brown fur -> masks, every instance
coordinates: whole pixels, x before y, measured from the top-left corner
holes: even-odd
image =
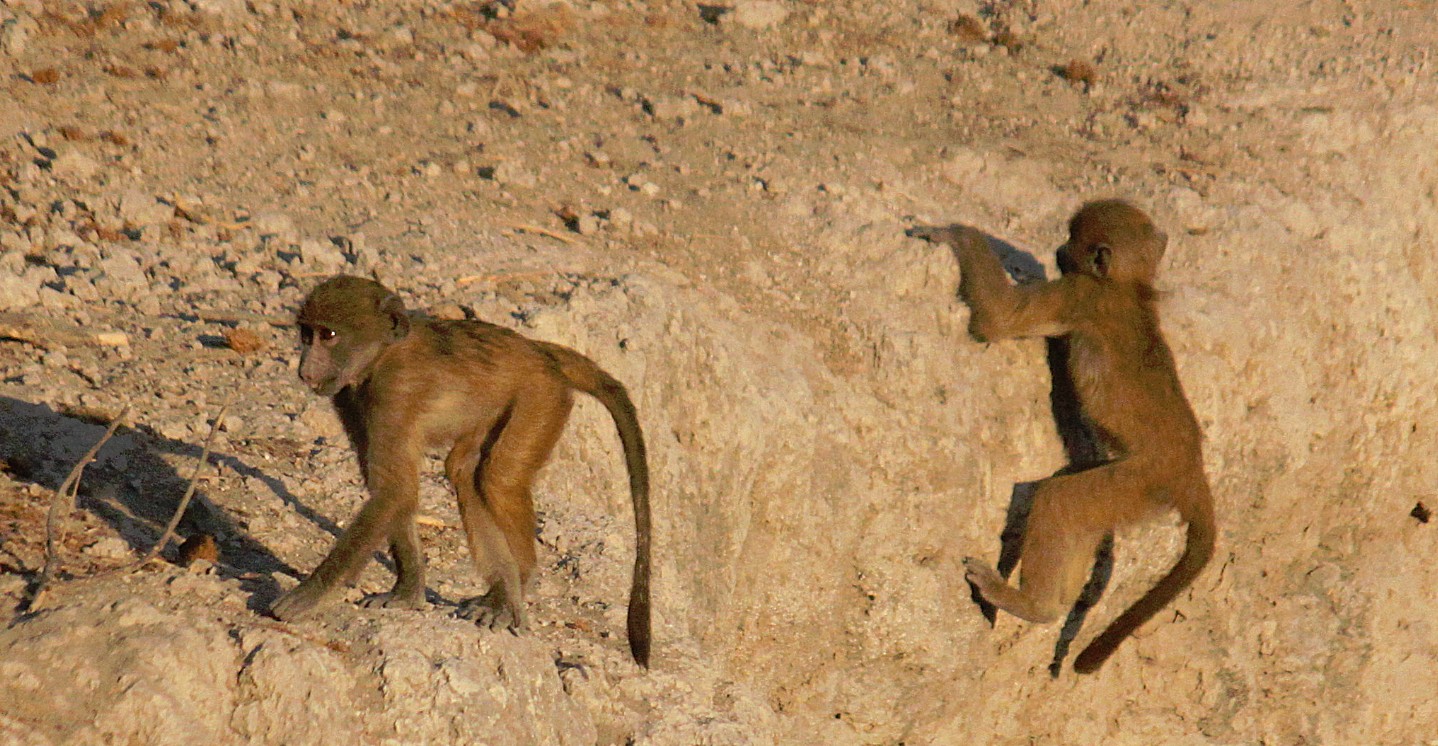
[[[412,608],[424,605],[424,565],[416,523],[420,465],[428,448],[449,448],[444,470],[456,493],[469,548],[481,573],[492,583],[489,593],[464,605],[464,611],[492,627],[525,625],[524,592],[535,570],[535,517],[529,489],[564,429],[575,389],[598,398],[614,418],[625,453],[636,520],[637,542],[628,618],[629,645],[636,661],[647,667],[650,649],[650,520],[645,446],[635,411],[624,386],[588,359],[567,347],[528,339],[512,331],[479,321],[444,321],[408,316],[399,297],[372,280],[342,276],[327,280],[311,293],[297,316],[302,338],[300,377],[319,394],[330,396],[356,451],[371,496],[329,554],[305,581],[276,602],[271,611],[281,619],[297,618],[321,604],[340,585],[354,582],[371,552],[388,542],[399,575],[392,592],[367,600],[372,605]]]
[[[960,297],[971,309],[969,332],[978,341],[1041,336],[1066,336],[1069,343],[1068,367],[1084,414],[1109,452],[1110,460],[1086,470],[1041,480],[1035,493],[1022,548],[1020,586],[1014,589],[991,567],[971,557],[965,560],[968,580],[994,605],[1030,622],[1050,622],[1062,616],[1079,597],[1100,541],[1116,528],[1173,508],[1187,524],[1187,548],[1174,568],[1074,659],[1077,672],[1094,672],[1127,637],[1192,582],[1212,556],[1215,534],[1212,499],[1203,469],[1200,427],[1181,388],[1170,351],[1161,333],[1153,284],[1167,239],[1141,210],[1120,200],[1087,203],[1071,218],[1069,242],[1059,251],[1060,280],[1012,286],[985,236],[973,228],[916,229],[912,234],[950,244],[961,265]]]

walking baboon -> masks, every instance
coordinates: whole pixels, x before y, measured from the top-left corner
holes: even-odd
[[[468,545],[478,569],[492,583],[487,594],[464,605],[461,611],[489,626],[517,628],[525,625],[524,592],[536,566],[535,519],[530,486],[561,434],[572,405],[572,389],[592,395],[606,407],[615,422],[626,457],[637,535],[627,626],[631,652],[639,665],[648,666],[650,650],[650,516],[645,446],[634,407],[623,385],[582,355],[563,346],[528,339],[512,331],[480,321],[445,321],[409,316],[400,298],[376,281],[339,275],[313,289],[297,315],[302,347],[299,376],[318,394],[330,397],[355,450],[370,497],[315,572],[273,604],[272,611],[279,619],[295,619],[316,607],[340,585],[354,582],[371,553],[387,542],[399,575],[391,592],[369,600],[374,605],[413,608],[424,604],[424,563],[416,523],[420,466],[427,448],[449,448],[444,470],[455,490]]]
[[[1192,582],[1212,556],[1215,534],[1212,499],[1203,469],[1200,428],[1178,380],[1171,352],[1160,331],[1153,281],[1168,239],[1141,210],[1121,200],[1086,203],[1070,220],[1068,243],[1058,251],[1061,279],[1012,286],[983,233],[965,226],[910,231],[912,235],[950,244],[961,265],[960,297],[972,309],[968,332],[981,343],[1016,337],[1067,336],[1068,366],[1082,411],[1108,452],[1109,460],[1091,468],[1042,480],[1036,487],[1022,547],[1019,588],[1011,587],[994,568],[974,558],[965,559],[966,577],[991,604],[1034,623],[1055,621],[1079,598],[1100,541],[1119,526],[1139,521],[1164,509],[1174,509],[1187,524],[1186,549],[1174,568],[1079,654],[1073,665],[1080,674],[1096,671],[1122,641]]]

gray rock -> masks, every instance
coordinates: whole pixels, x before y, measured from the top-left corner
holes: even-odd
[[[618,207],[609,211],[608,217],[610,224],[616,228],[627,230],[633,224],[634,220],[632,213],[626,208]]]
[[[775,0],[740,0],[734,4],[733,11],[722,16],[722,23],[736,25],[755,30],[760,30],[770,28],[783,22],[789,16],[789,11],[784,4]]]
[[[149,293],[149,284],[140,260],[132,250],[112,251],[95,265],[100,275],[94,283],[104,295],[127,301],[132,301]]]
[[[70,150],[59,155],[52,163],[52,173],[61,180],[82,181],[94,176],[100,168],[100,164],[87,156],[74,150]]]
[[[129,545],[123,540],[116,537],[104,537],[84,549],[86,553],[96,558],[118,560],[130,558],[131,552]]]
[[[575,226],[578,233],[582,235],[591,235],[597,232],[600,226],[599,221],[593,214],[587,213],[578,217],[575,222]]]
[[[23,54],[28,46],[29,41],[38,28],[36,22],[27,16],[21,16],[0,22],[0,55],[9,56],[19,56]]]
[[[0,231],[0,252],[10,252],[23,253],[28,252],[31,247],[31,243],[27,237],[22,233],[11,231]]]
[[[345,266],[347,262],[344,253],[332,241],[322,241],[311,239],[307,239],[300,242],[300,250],[301,258],[306,267],[314,271],[336,271]]]
[[[250,224],[260,235],[277,235],[283,237],[290,237],[296,235],[296,228],[292,219],[286,213],[271,210],[258,213],[251,218]]]
[[[33,273],[19,274],[5,272],[0,274],[0,310],[19,310],[28,308],[39,303],[40,298],[39,293],[42,283]]]
[[[644,104],[647,111],[657,120],[683,122],[696,116],[699,111],[699,106],[696,100],[691,96],[661,96],[646,99]]]
[[[512,162],[507,161],[499,164],[493,168],[491,178],[499,184],[532,187],[537,184],[537,177],[531,172],[526,170]]]
[[[198,12],[218,16],[234,17],[248,14],[247,4],[245,0],[187,0],[188,4]]]
[[[134,226],[142,228],[166,223],[175,217],[173,206],[159,202],[154,196],[133,190],[127,192],[119,200],[118,213],[121,219]]]

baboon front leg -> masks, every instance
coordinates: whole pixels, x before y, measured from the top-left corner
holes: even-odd
[[[1020,582],[1017,588],[1010,585],[989,565],[974,558],[965,558],[966,577],[987,601],[1013,615],[1031,622],[1046,623],[1061,618],[1077,600],[1087,580],[1099,543],[1130,510],[1141,507],[1144,496],[1137,483],[1116,463],[1082,472],[1043,480],[1037,487],[1026,527],[1020,561]]]
[[[407,448],[403,440],[397,439],[384,453],[371,453],[367,481],[371,494],[351,524],[343,533],[331,551],[310,576],[275,602],[270,611],[279,619],[290,620],[303,616],[326,600],[342,585],[354,583],[372,553],[388,539],[393,541],[407,525],[411,527],[418,502],[418,475],[420,455],[417,449]],[[417,556],[417,537],[413,537]]]
[[[395,584],[390,592],[369,596],[360,603],[367,608],[387,608],[420,609],[425,607],[425,564],[417,524],[412,513],[390,538],[390,552],[394,562],[397,575]]]
[[[489,627],[521,627],[525,625],[524,593],[536,565],[535,537],[536,523],[530,491],[536,472],[543,466],[563,430],[573,400],[567,388],[557,384],[547,389],[538,385],[515,402],[507,418],[498,426],[499,432],[483,450],[478,470],[478,495],[467,500],[461,496],[461,508],[471,545],[483,548],[491,578],[490,592],[463,604],[459,613]]]
[[[1070,330],[1071,280],[1012,285],[1001,261],[990,245],[988,235],[971,227],[955,225],[946,227],[918,227],[908,230],[907,235],[949,245],[961,267],[959,296],[970,309],[969,332],[976,341],[989,342],[1018,337],[1058,336]]]

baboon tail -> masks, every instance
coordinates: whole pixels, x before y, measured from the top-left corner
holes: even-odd
[[[606,407],[615,423],[624,450],[636,525],[636,548],[627,620],[627,632],[632,655],[637,663],[647,668],[649,664],[651,644],[650,584],[651,524],[649,493],[649,476],[645,443],[634,406],[625,387],[591,360],[569,348],[545,342],[536,342],[554,360],[565,379],[576,389],[594,397]]]
[[[1212,503],[1206,483],[1201,481],[1197,489],[1200,493],[1193,496],[1187,525],[1186,548],[1176,565],[1150,590],[1112,623],[1081,652],[1074,661],[1073,668],[1077,673],[1093,673],[1110,657],[1120,643],[1174,599],[1197,577],[1212,557],[1216,532]]]

